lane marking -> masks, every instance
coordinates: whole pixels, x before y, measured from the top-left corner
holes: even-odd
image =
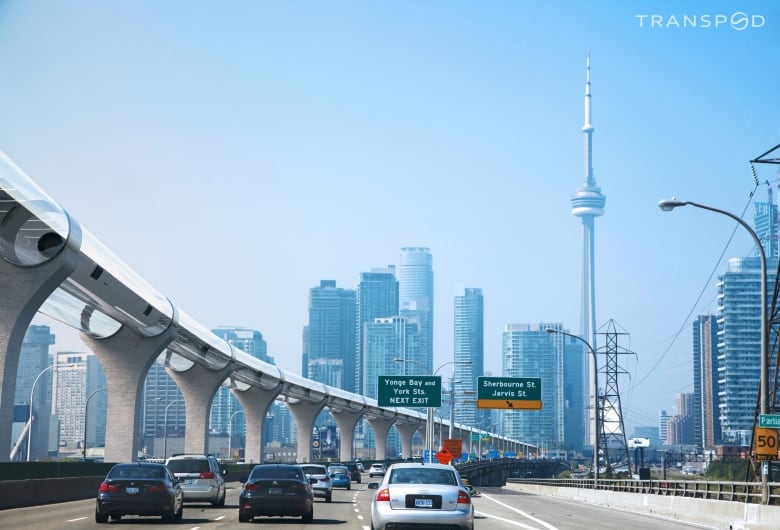
[[[518,509],[500,501],[494,498],[489,495],[483,493],[482,497],[487,499],[506,508],[519,514],[526,518],[531,520],[543,526],[549,530],[558,530],[556,527],[546,522]]]
[[[214,521],[219,521],[225,518],[227,516],[222,515],[218,517],[217,516],[214,520],[213,518]]]
[[[86,518],[88,517],[82,517],[78,518],[66,520],[66,522],[75,522],[88,519]]]

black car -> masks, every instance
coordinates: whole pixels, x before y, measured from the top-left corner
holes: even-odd
[[[306,478],[304,471],[299,465],[283,464],[262,464],[254,467],[249,476],[244,482],[239,498],[239,522],[250,522],[255,516],[285,516],[302,517],[303,522],[312,522],[313,516],[314,496],[310,480]]]
[[[122,463],[113,466],[99,487],[96,503],[95,519],[96,523],[107,523],[108,519],[119,520],[123,515],[160,516],[165,523],[181,520],[183,513],[183,493],[178,481],[165,465],[154,463]]]
[[[356,462],[346,462],[348,463],[333,464],[336,465],[344,466],[349,469],[350,475],[351,480],[358,483],[362,482],[361,472]]]

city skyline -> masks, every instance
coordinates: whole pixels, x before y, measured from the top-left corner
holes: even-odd
[[[458,282],[482,287],[485,301],[485,370],[499,372],[501,330],[506,322],[557,321],[574,330],[578,321],[580,230],[569,205],[582,164],[582,63],[591,49],[598,179],[609,195],[609,214],[599,220],[597,326],[612,318],[631,334],[631,378],[622,407],[629,425],[654,425],[657,413],[676,393],[692,390],[690,317],[714,309],[716,288],[707,276],[726,267],[719,260],[733,225],[703,212],[660,213],[656,201],[674,195],[741,213],[756,188],[747,161],[778,142],[777,74],[767,69],[778,25],[776,13],[755,2],[750,12],[765,17],[764,27],[678,28],[644,27],[636,6],[481,4],[395,4],[305,6],[267,3],[181,10],[181,4],[94,5],[76,2],[68,7],[38,3],[4,6],[0,24],[0,61],[9,77],[0,90],[5,119],[0,146],[39,185],[140,275],[208,328],[229,324],[261,329],[280,368],[300,370],[300,331],[306,320],[306,291],[322,277],[352,289],[359,270],[395,260],[398,247],[424,245],[436,256],[434,342],[434,365],[452,359],[452,289]],[[702,14],[696,3],[659,2],[653,6],[660,15]],[[725,257],[746,256],[751,244],[739,231]],[[77,339],[56,331],[60,350],[79,350]],[[717,2],[707,8],[728,13],[744,8],[744,2]],[[774,183],[775,169],[757,166],[758,184]],[[201,39],[200,27],[209,27],[212,39]]]

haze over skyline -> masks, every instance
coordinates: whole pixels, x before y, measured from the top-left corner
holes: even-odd
[[[435,293],[434,349],[436,366],[452,358],[455,284],[483,289],[485,314],[485,369],[500,374],[501,334],[505,323],[562,322],[567,330],[578,333],[581,265],[581,221],[571,214],[571,195],[583,184],[583,107],[586,54],[591,53],[593,156],[596,180],[607,199],[605,214],[596,221],[595,259],[598,326],[612,319],[631,336],[620,387],[628,434],[635,425],[656,425],[658,409],[672,410],[675,392],[692,392],[691,316],[716,310],[714,270],[722,273],[726,259],[752,253],[752,239],[741,229],[718,263],[735,225],[727,218],[689,208],[662,214],[657,200],[674,196],[741,213],[750,200],[767,200],[767,181],[776,191],[776,166],[758,166],[758,190],[747,161],[780,142],[780,74],[771,66],[780,40],[780,6],[765,1],[612,3],[532,2],[141,2],[7,2],[0,5],[0,64],[5,74],[0,89],[0,149],[86,228],[172,302],[208,328],[231,324],[261,330],[279,367],[299,373],[308,290],[324,279],[336,279],[338,287],[355,288],[360,272],[398,262],[402,246],[429,247],[433,258]],[[80,348],[78,338],[57,330],[57,349]],[[729,22],[704,28],[704,15],[720,15]],[[685,15],[697,19],[697,27],[673,25]],[[658,15],[662,23],[653,27],[643,15]],[[752,224],[752,204],[745,217]]]

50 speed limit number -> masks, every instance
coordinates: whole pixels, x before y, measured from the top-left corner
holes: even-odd
[[[775,460],[778,456],[778,433],[777,429],[771,428],[764,428],[756,427],[754,432],[755,444],[755,453],[757,458]]]

